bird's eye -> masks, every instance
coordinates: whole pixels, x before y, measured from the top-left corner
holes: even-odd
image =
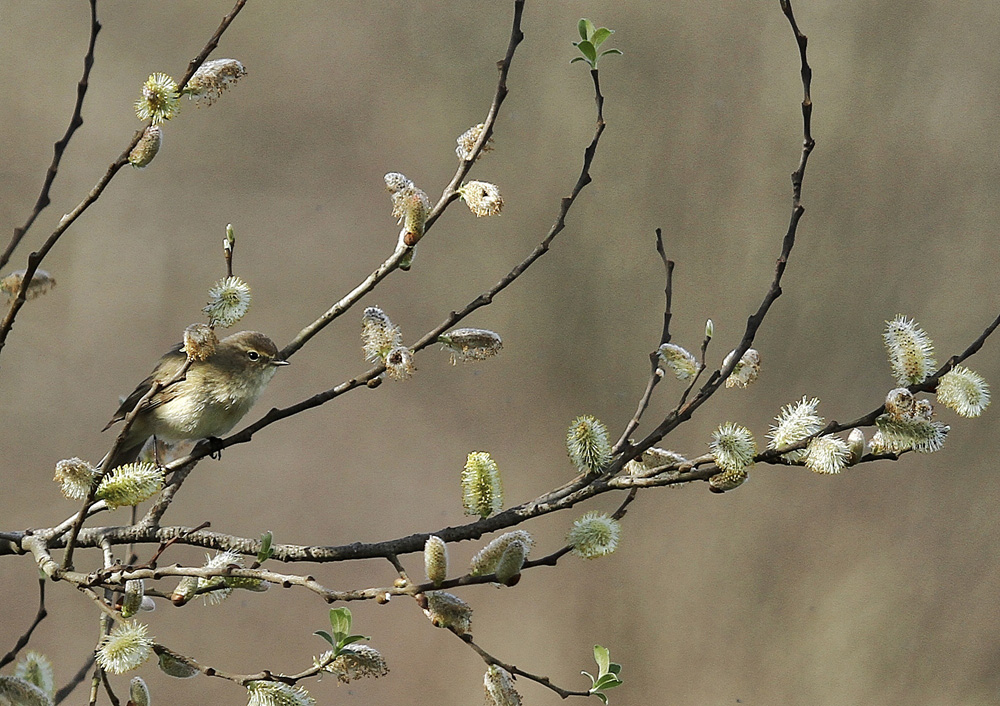
[[[247,352],[248,358],[253,361],[257,361],[260,357],[260,355],[257,351],[251,350]]]

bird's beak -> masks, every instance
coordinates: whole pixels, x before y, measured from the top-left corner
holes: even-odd
[[[276,359],[271,361],[271,364],[275,366],[283,366],[291,364],[288,361]]]

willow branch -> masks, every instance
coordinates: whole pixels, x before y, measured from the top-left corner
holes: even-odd
[[[91,653],[80,668],[68,682],[57,690],[54,697],[54,703],[59,704],[66,699],[85,678],[90,669],[95,663],[95,657]]]
[[[462,159],[454,176],[444,190],[436,205],[432,208],[425,222],[424,235],[429,230],[451,202],[458,198],[458,188],[472,167],[492,133],[501,106],[508,93],[506,82],[515,51],[524,36],[520,26],[524,0],[515,0],[514,15],[509,43],[505,56],[499,63],[499,78],[495,94],[480,135],[468,159]],[[321,330],[348,310],[398,267],[401,260],[410,253],[423,234],[409,245],[400,239],[393,253],[361,283],[318,318],[300,331],[282,350],[279,355],[286,360]]]

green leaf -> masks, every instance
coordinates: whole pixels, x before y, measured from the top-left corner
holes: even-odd
[[[365,640],[370,640],[370,636],[358,635],[350,635],[338,641],[337,645],[338,649],[350,644],[360,641]]]
[[[595,694],[603,703],[603,704],[607,705],[608,701],[608,699],[606,695],[602,693],[598,692],[595,692]]]
[[[591,689],[596,691],[610,689],[624,683],[614,675],[610,674],[607,674],[597,680]]]
[[[581,52],[588,60],[592,64],[596,61],[597,57],[596,50],[590,41],[581,41],[577,46]]]
[[[594,645],[594,658],[599,667],[599,677],[602,677],[609,672],[610,656],[609,649],[599,645]]]
[[[321,637],[331,644],[331,646],[336,647],[336,642],[331,634],[325,631],[319,630],[321,631],[315,631],[314,634]]]
[[[590,40],[594,45],[595,47],[599,47],[602,43],[614,33],[614,31],[606,28],[599,28],[594,33]]]
[[[620,664],[615,663],[611,662],[609,665],[609,671],[611,674],[618,675],[622,668]]]
[[[257,556],[257,561],[262,564],[273,555],[272,542],[272,535],[271,531],[267,531],[261,535],[261,548]]]
[[[589,63],[589,61],[583,57],[579,56],[572,59],[571,59],[570,63],[583,62],[585,61]]]
[[[607,54],[619,55],[623,55],[622,51],[618,49],[610,49],[603,52],[602,52],[600,56],[609,55]]]
[[[334,634],[339,642],[350,634],[352,620],[351,611],[345,607],[330,610],[330,621]]]
[[[595,31],[595,26],[588,18],[582,18],[578,24],[578,30],[582,39],[585,40],[590,40]]]

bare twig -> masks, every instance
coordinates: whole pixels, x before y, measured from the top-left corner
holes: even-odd
[[[67,683],[57,690],[54,696],[54,703],[58,704],[65,700],[85,678],[90,669],[95,663],[95,657],[91,653],[77,672]]]
[[[42,577],[38,581],[39,594],[38,607],[35,618],[24,634],[20,637],[11,651],[10,651],[0,659],[0,669],[15,660],[19,651],[27,645],[35,628],[47,617],[47,612],[45,606],[45,588],[46,578]]]
[[[101,669],[101,681],[109,700],[113,706],[120,706],[120,701],[115,694],[107,676],[107,672]]]
[[[670,335],[669,328],[672,317],[672,276],[675,263],[667,258],[663,244],[662,229],[656,228],[656,249],[664,264],[665,270],[665,305],[662,330],[659,344],[654,351],[650,353],[651,371],[646,388],[639,402],[635,413],[618,440],[612,448],[612,454],[617,455],[627,448],[629,444],[629,438],[638,426],[651,398],[653,391],[663,377],[663,373],[660,367],[659,348],[670,341]]]
[[[158,655],[166,654],[175,660],[197,670],[207,676],[220,678],[237,683],[244,686],[253,681],[272,681],[292,685],[304,679],[322,674],[327,663],[320,662],[300,672],[288,675],[272,673],[269,669],[253,674],[240,674],[228,672],[202,664],[190,657],[174,651],[160,643],[153,643],[153,650]]]
[[[585,697],[591,695],[589,691],[582,691],[565,689],[556,685],[547,677],[533,674],[508,663],[503,662],[487,652],[473,641],[472,635],[467,634],[452,633],[468,645],[489,665],[496,665],[515,675],[524,677],[550,689],[563,698],[567,698],[571,696],[581,696]]]
[[[90,0],[91,14],[91,29],[88,50],[84,58],[84,69],[82,77],[77,86],[77,97],[70,123],[63,137],[55,143],[53,159],[48,169],[38,198],[31,213],[23,226],[15,228],[12,239],[0,257],[0,268],[4,267],[9,261],[12,254],[37,217],[51,202],[49,192],[57,174],[61,159],[76,130],[83,124],[82,109],[84,100],[89,84],[89,77],[94,61],[94,53],[97,35],[102,26],[97,18],[96,0]],[[31,279],[26,275],[22,284],[22,291],[26,292]]]

